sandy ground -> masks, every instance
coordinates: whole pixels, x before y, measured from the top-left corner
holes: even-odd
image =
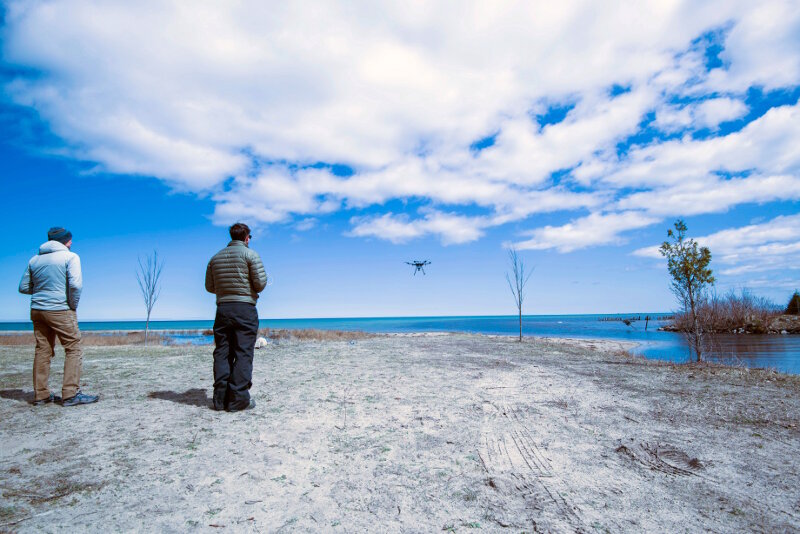
[[[800,379],[770,372],[657,364],[619,354],[619,343],[530,339],[521,345],[508,338],[461,335],[382,336],[350,343],[282,341],[256,353],[253,393],[257,409],[236,414],[209,410],[212,347],[88,347],[84,364],[84,390],[103,395],[99,404],[74,408],[29,406],[32,347],[0,347],[0,531],[41,532],[187,531],[274,532],[687,532],[800,532]],[[50,384],[60,386],[61,373],[55,372]],[[59,354],[53,369],[64,364]]]

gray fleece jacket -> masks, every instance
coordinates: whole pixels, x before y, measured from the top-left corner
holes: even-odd
[[[32,295],[31,302],[31,309],[50,311],[77,310],[82,288],[82,278],[80,260],[78,255],[72,252],[63,243],[56,241],[49,241],[41,245],[38,255],[31,258],[19,285],[19,293]]]

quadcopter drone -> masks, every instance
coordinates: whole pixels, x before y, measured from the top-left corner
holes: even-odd
[[[426,274],[424,268],[425,265],[429,265],[431,262],[427,260],[421,261],[416,260],[409,262],[405,262],[405,263],[414,267],[415,269],[413,273],[415,276],[420,270],[424,275]]]

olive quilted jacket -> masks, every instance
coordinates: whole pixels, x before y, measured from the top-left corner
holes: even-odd
[[[227,246],[212,257],[207,266],[205,285],[208,292],[217,294],[217,303],[232,302],[243,302],[255,305],[260,292],[267,286],[267,276],[260,257],[258,253],[248,248],[243,241],[233,240]]]

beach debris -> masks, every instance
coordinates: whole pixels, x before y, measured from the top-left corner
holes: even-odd
[[[260,349],[265,348],[268,344],[268,340],[264,337],[258,337],[255,343],[255,349]]]
[[[685,476],[696,475],[696,471],[705,467],[699,459],[690,456],[676,447],[664,444],[641,442],[629,447],[621,443],[614,451],[649,469],[672,475],[681,475]]]
[[[409,261],[405,262],[405,263],[414,267],[415,268],[413,272],[414,276],[415,276],[417,272],[421,271],[425,276],[424,266],[432,264],[427,260],[414,260],[409,262]]]

